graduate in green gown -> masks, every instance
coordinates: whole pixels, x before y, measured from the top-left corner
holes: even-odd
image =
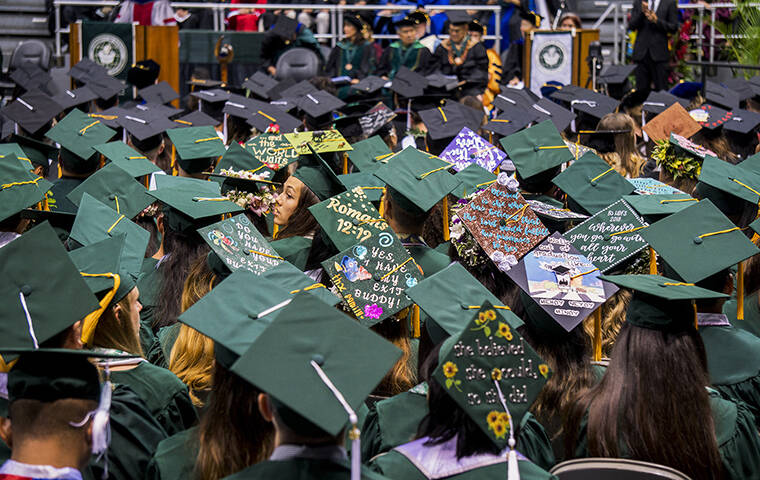
[[[375,50],[372,44],[365,39],[363,32],[365,28],[369,28],[363,21],[359,15],[346,15],[344,19],[343,32],[345,38],[333,48],[324,67],[325,74],[330,77],[340,77],[345,76],[351,78],[351,84],[355,84],[372,73],[375,67]],[[350,84],[339,88],[337,96],[342,99],[346,99],[350,92]]]
[[[416,37],[416,26],[420,20],[408,16],[395,23],[396,32],[399,36],[399,40],[393,42],[386,48],[381,57],[375,75],[388,79],[393,79],[398,71],[403,66],[424,76],[434,73],[436,67],[431,53]]]
[[[745,404],[722,399],[714,390],[709,389],[708,368],[703,342],[695,327],[696,321],[692,301],[713,298],[726,298],[723,294],[657,275],[617,275],[599,277],[622,287],[634,290],[634,295],[626,313],[626,320],[615,343],[607,372],[601,382],[581,397],[567,424],[567,454],[577,457],[621,457],[653,462],[674,468],[695,479],[720,477],[729,479],[754,478],[760,475],[760,441],[752,414]],[[614,424],[609,419],[619,419]],[[570,432],[578,432],[573,438]]]

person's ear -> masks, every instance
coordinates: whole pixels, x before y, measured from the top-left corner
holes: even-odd
[[[156,217],[157,221],[157,228],[158,230],[161,234],[163,236],[165,232],[164,216],[163,214]]]
[[[0,417],[0,439],[10,448],[12,448],[12,433],[11,422],[10,418]]]
[[[88,423],[85,431],[86,435],[86,440],[88,448],[88,452],[92,450],[93,441],[92,439],[93,433],[93,423],[94,422],[90,421]]]
[[[735,274],[731,273],[733,274],[728,275],[725,282],[724,286],[722,290],[723,293],[730,295],[733,293],[734,289],[734,275],[739,275],[737,274],[739,273]]]
[[[73,324],[70,328],[70,333],[65,337],[63,348],[78,350],[84,347],[82,340],[82,326],[83,322],[80,320]]]
[[[122,306],[117,302],[117,303],[113,305],[112,310],[113,314],[116,319],[120,318],[120,315],[122,310]]]
[[[166,141],[162,139],[161,143],[158,149],[158,155],[160,155],[164,152],[166,147],[165,142]]]
[[[273,423],[274,416],[271,401],[268,395],[264,393],[260,393],[257,398],[257,400],[259,411],[264,419],[268,422]]]

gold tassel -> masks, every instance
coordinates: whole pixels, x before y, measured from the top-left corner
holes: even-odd
[[[694,300],[692,300],[693,311],[694,319],[694,326],[697,331],[698,329],[698,315],[696,301]]]
[[[145,188],[148,189],[150,188],[150,175],[146,175],[144,178],[144,180]]]
[[[57,175],[59,179],[62,178],[62,169],[60,161],[60,158],[57,165]]]
[[[444,241],[450,241],[449,220],[448,195],[443,197],[442,206],[443,231],[443,237]]]
[[[654,249],[650,246],[649,249],[649,274],[653,275],[657,275],[658,274],[657,263],[656,253]]]
[[[278,224],[274,223],[273,225],[273,229],[272,238],[274,240],[276,239],[278,234],[279,228]]]
[[[82,273],[82,277],[105,277],[112,278],[114,283],[112,289],[99,301],[99,308],[87,315],[82,322],[82,327],[81,340],[84,345],[89,346],[91,345],[97,325],[101,316],[115,295],[120,285],[120,275],[111,273],[101,274],[90,274]]]
[[[415,304],[412,311],[412,334],[413,338],[419,338],[421,334],[420,333],[420,307]]]
[[[602,307],[600,306],[594,313],[594,340],[593,361],[601,361],[602,355],[602,348],[601,313]]]
[[[737,283],[737,320],[744,320],[744,262],[739,262],[737,276],[738,274]]]
[[[385,189],[383,189],[383,194],[380,200],[379,210],[379,214],[380,218],[386,218],[384,217],[385,207]]]
[[[348,154],[344,152],[343,155],[343,164],[342,171],[344,175],[348,174]]]
[[[178,174],[178,170],[176,164],[176,148],[174,144],[172,143],[171,165],[172,170],[172,174],[173,176],[177,176]]]

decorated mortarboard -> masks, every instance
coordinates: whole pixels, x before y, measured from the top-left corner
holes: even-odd
[[[244,81],[242,86],[248,89],[253,94],[265,99],[269,99],[270,97],[269,92],[277,87],[278,81],[272,77],[260,71],[258,71]]]
[[[58,155],[58,150],[55,146],[34,139],[29,137],[13,134],[8,140],[17,143],[21,150],[21,156],[16,151],[18,157],[23,160],[26,159],[35,166],[40,166],[47,168],[53,159],[57,159]],[[2,155],[2,148],[3,144],[0,144],[0,155]]]
[[[428,83],[427,79],[422,75],[409,69],[408,67],[402,66],[395,75],[390,86],[390,90],[405,98],[414,98],[424,96],[424,89],[427,87]]]
[[[96,199],[85,192],[82,197],[70,236],[71,239],[85,246],[119,235],[127,235],[124,252],[123,250],[121,258],[121,269],[134,274],[139,273],[143,262],[150,237],[149,233],[122,214],[117,213],[116,210]]]
[[[321,90],[317,90],[303,95],[297,103],[298,108],[312,117],[319,117],[339,109],[345,106],[345,102],[325,91]]]
[[[510,188],[507,175],[502,175],[501,180],[490,184],[457,213],[463,224],[492,261],[502,270],[502,263],[513,264],[549,235],[549,231],[541,222],[530,208],[527,202],[516,188]]]
[[[703,127],[709,130],[714,130],[722,126],[733,117],[733,113],[722,108],[707,104],[703,104],[699,108],[689,111],[689,115]]]
[[[612,85],[624,83],[637,67],[637,65],[631,64],[626,65],[622,64],[618,65],[609,65],[605,67],[599,75],[598,82],[602,84]]]
[[[214,161],[225,153],[225,148],[224,143],[213,127],[197,127],[177,128],[166,131],[176,150],[177,156],[177,160],[182,169],[191,174],[208,170]]]
[[[706,100],[710,103],[724,108],[730,110],[739,108],[740,99],[737,92],[724,86],[719,83],[707,80],[705,87],[705,94]]]
[[[45,94],[39,91],[30,91],[12,101],[0,110],[1,114],[19,125],[28,132],[34,133],[49,124],[50,121],[64,109]]]
[[[438,157],[453,164],[453,169],[458,172],[462,170],[469,165],[476,164],[491,172],[495,171],[507,157],[506,153],[496,146],[491,144],[469,128],[464,127]]]
[[[117,120],[118,124],[125,129],[128,133],[139,141],[142,141],[177,127],[177,124],[173,122],[164,116],[158,113],[152,113],[143,112],[137,109],[125,110],[121,116]]]
[[[71,160],[63,149],[74,154],[82,160],[87,160],[97,153],[93,147],[107,142],[115,135],[116,131],[104,125],[100,119],[91,117],[77,109],[74,109],[46,133],[46,137],[60,144],[62,148],[61,154],[66,162]]]
[[[338,251],[343,251],[356,244],[364,241],[383,232],[391,231],[385,219],[381,217],[378,211],[369,200],[362,189],[358,188],[341,193],[309,207],[309,210],[322,228],[322,232],[329,238]]]
[[[642,111],[657,114],[661,113],[675,103],[679,103],[684,109],[689,106],[689,101],[678,97],[665,91],[652,91],[642,104]]]
[[[300,156],[297,149],[294,147],[284,134],[263,133],[249,140],[244,144],[244,148],[252,154],[254,158],[263,163],[269,168],[273,170],[277,170],[299,160]]]
[[[214,104],[218,103],[225,102],[230,98],[231,94],[227,91],[220,88],[214,88],[212,89],[195,91],[189,94],[205,102]]]
[[[87,86],[83,86],[74,90],[65,89],[52,97],[51,98],[55,103],[61,106],[63,110],[73,107],[77,107],[87,103],[99,97]]]
[[[203,126],[209,126],[213,127],[218,126],[220,122],[208,115],[198,110],[173,120],[179,127],[185,126],[189,127],[196,126],[196,127]]]
[[[320,131],[312,131],[288,133],[284,135],[299,155],[306,155],[314,152],[319,153],[350,151],[352,148],[348,141],[342,136],[338,130],[322,130]]]
[[[657,141],[651,155],[661,170],[676,179],[681,178],[686,178],[696,180],[700,173],[703,161],[706,155],[715,155],[713,152],[675,133],[671,133],[669,140]]]
[[[300,426],[321,435],[337,436],[351,419],[352,430],[357,430],[356,411],[401,356],[401,351],[385,339],[363,327],[345,314],[307,293],[300,293],[286,306],[233,366],[231,371],[271,396],[275,402],[277,414],[297,432]],[[352,446],[352,455],[356,455],[354,465],[359,466],[358,440]],[[299,332],[299,341],[294,341],[289,333]],[[281,365],[282,369],[267,368],[267,364]],[[311,313],[308,317],[303,315],[304,310]]]
[[[473,163],[469,165],[455,174],[454,178],[460,182],[459,186],[451,193],[459,198],[464,198],[478,191],[486,188],[490,185],[496,182],[497,178],[495,174]]]
[[[760,199],[760,174],[708,155],[705,157],[695,190],[697,196],[701,198],[709,198],[725,215],[733,215],[741,212],[744,206],[739,199],[756,205]]]
[[[451,164],[429,154],[420,151],[412,147],[408,147],[401,152],[392,157],[390,161],[374,172],[376,176],[382,180],[403,198],[394,197],[394,201],[398,202],[408,210],[426,212],[455,189],[459,183],[453,175],[448,172]]]
[[[284,261],[243,213],[235,216],[199,229],[198,233],[232,272],[242,269],[260,275],[269,269],[278,265]]]
[[[71,191],[66,198],[79,207],[82,197],[86,193],[114,209],[117,213],[122,214],[131,219],[135,217],[154,201],[143,185],[138,182],[128,173],[113,162],[100,169]]]
[[[546,98],[542,98],[530,107],[539,114],[538,121],[552,120],[551,121],[559,131],[563,131],[576,119],[576,114],[560,105]]]
[[[121,141],[115,141],[109,143],[93,146],[94,149],[105,156],[108,160],[129,174],[130,177],[136,178],[154,173],[162,170],[147,159],[147,157],[138,152]]]
[[[568,332],[578,325],[617,290],[615,286],[601,282],[599,269],[593,264],[565,238],[556,231],[526,256],[506,274],[516,283],[547,313]]]
[[[338,176],[339,181],[343,184],[346,190],[352,190],[360,186],[369,201],[374,202],[380,202],[385,191],[385,183],[377,177],[371,172],[357,172]]]
[[[169,227],[176,231],[185,231],[191,228],[195,229],[211,223],[213,218],[226,214],[239,212],[243,209],[220,194],[221,188],[218,183],[196,179],[164,175],[158,175],[156,179],[156,189],[149,192],[149,194],[170,208],[167,218]]]
[[[431,276],[427,277],[417,285],[407,290],[408,296],[430,317],[431,325],[429,321],[426,325],[428,333],[435,344],[439,343],[447,337],[452,335],[456,335],[464,329],[472,312],[479,309],[482,304],[487,301],[500,310],[511,328],[517,328],[524,324],[522,320],[510,311],[509,307],[504,305],[459,263],[453,263]]]
[[[407,251],[401,241],[391,229],[386,227],[385,231],[378,232],[362,242],[357,242],[352,246],[342,250],[336,255],[322,262],[323,267],[346,304],[360,322],[367,327],[372,326],[410,306],[412,302],[404,292],[408,288],[417,284],[423,277],[421,269]]]
[[[544,121],[527,129],[501,139],[501,144],[514,164],[517,171],[522,178],[528,178],[561,165],[572,160],[573,157],[555,126],[549,121]]]
[[[432,140],[438,140],[455,137],[463,128],[468,127],[475,130],[480,129],[480,121],[474,121],[473,117],[466,109],[470,108],[456,102],[447,101],[445,105],[421,111],[418,113],[428,129],[428,134]]]
[[[294,236],[281,239],[276,239],[271,242],[272,247],[277,251],[278,255],[282,256],[285,260],[293,265],[300,270],[304,271],[310,254],[313,241],[312,239],[300,236]]]
[[[149,86],[142,89],[138,90],[138,94],[146,103],[165,104],[179,98],[179,95],[169,83],[165,81],[160,82]]]
[[[356,168],[363,172],[371,172],[376,170],[386,163],[394,155],[380,136],[375,136],[362,140],[353,144],[353,150],[348,153],[348,157]]]
[[[556,221],[574,221],[587,219],[590,216],[580,213],[574,212],[569,209],[563,208],[561,204],[557,205],[537,199],[531,199],[527,201],[534,213],[540,217]]]
[[[631,206],[621,199],[600,211],[564,234],[565,238],[571,242],[588,260],[602,272],[608,272],[635,255],[647,246],[646,242],[641,236],[639,231],[649,226],[644,220]]]
[[[679,151],[698,159],[702,160],[708,156],[712,156],[717,157],[717,154],[706,148],[689,140],[689,139],[672,132],[669,138],[669,143],[675,147]]]
[[[724,130],[734,132],[741,134],[751,134],[756,132],[756,130],[760,124],[760,113],[739,109],[733,109],[731,118],[723,124]]]
[[[369,94],[374,93],[382,89],[389,81],[377,76],[371,75],[361,80],[357,83],[352,85],[350,89]]]
[[[685,193],[671,186],[656,179],[645,177],[640,177],[627,180],[635,186],[634,194],[645,196],[650,195],[661,195],[682,194]]]
[[[594,153],[588,152],[561,173],[554,178],[553,183],[563,191],[574,202],[587,213],[592,215],[597,213],[619,199],[624,195],[628,195],[634,191],[634,186]]]
[[[380,102],[360,117],[358,121],[362,129],[362,132],[368,137],[373,135],[379,131],[396,117],[396,113],[384,104],[385,103]]]
[[[5,220],[26,208],[41,202],[45,197],[52,184],[43,178],[31,173],[29,162],[20,160],[12,153],[7,155],[0,162],[0,221]]]
[[[90,291],[50,225],[45,223],[34,228],[0,249],[0,270],[3,280],[0,285],[0,297],[3,307],[3,346],[7,348],[35,348],[82,319],[99,306],[96,298]]]
[[[272,125],[277,125],[280,132],[290,132],[302,126],[302,121],[290,115],[280,108],[276,106],[268,104],[263,104],[251,112],[251,114],[246,120],[247,123],[261,132],[266,131]]]
[[[641,234],[650,245],[676,273],[683,281],[694,283],[742,261],[760,252],[756,246],[709,200],[705,199],[663,219],[642,230]]]
[[[478,426],[488,439],[502,451],[507,448],[514,451],[515,427],[520,424],[552,373],[547,364],[521,335],[505,321],[502,310],[495,309],[490,302],[484,302],[472,316],[468,316],[464,328],[445,342],[439,351],[439,364],[431,376]],[[481,347],[485,343],[503,354],[495,355]],[[509,452],[510,462],[517,469],[516,453]],[[518,369],[521,374],[514,374]]]
[[[523,129],[538,118],[538,114],[533,108],[527,107],[531,110],[526,110],[520,107],[513,107],[499,113],[499,115],[489,121],[483,128],[483,129],[505,137],[513,134]]]
[[[271,178],[273,171],[256,159],[250,151],[243,148],[240,144],[233,142],[219,161],[214,170],[214,174],[223,177],[231,181],[230,185],[235,184],[235,177],[240,181],[234,186],[249,188],[253,186],[242,183],[249,175],[241,175],[248,172],[252,178],[248,181],[263,179],[263,183],[271,183]]]
[[[119,94],[125,87],[124,83],[120,80],[107,74],[101,74],[89,75],[84,81],[87,87],[95,93],[100,99],[107,100]]]
[[[678,193],[674,194],[658,194],[636,195],[627,195],[622,198],[641,215],[650,219],[658,219],[664,216],[672,214],[690,206],[699,201],[699,200],[683,193]]]

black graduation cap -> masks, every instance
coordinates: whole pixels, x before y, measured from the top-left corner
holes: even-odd
[[[135,104],[130,107],[125,106],[122,108],[140,111],[147,114],[163,116],[169,118],[181,114],[184,110],[167,105],[154,103],[147,103],[145,104]]]
[[[299,83],[291,77],[289,77],[279,82],[274,89],[270,90],[269,93],[271,100],[277,100],[286,96],[282,93],[287,91],[291,87]]]
[[[103,75],[108,76],[107,69],[87,57],[81,59],[78,63],[71,68],[69,72],[70,77],[81,83],[85,83],[92,77]]]
[[[141,141],[164,132],[165,131],[177,127],[177,124],[157,113],[147,113],[136,110],[124,111],[124,114],[117,119],[118,124],[122,127],[126,129],[129,134],[133,136],[139,141]]]
[[[657,114],[661,113],[675,103],[680,103],[685,108],[687,108],[690,102],[686,99],[678,97],[666,91],[652,91],[642,104],[642,111]]]
[[[121,128],[118,122],[119,117],[125,114],[126,110],[119,106],[114,106],[96,114],[88,114],[94,118],[98,118],[102,123],[110,128],[115,129]]]
[[[249,98],[234,93],[229,95],[229,97],[225,102],[223,106],[222,112],[234,117],[245,119],[248,119],[256,109],[260,109],[262,105],[268,105],[264,102]]]
[[[272,77],[260,71],[259,71],[250,77],[246,79],[242,86],[248,89],[253,94],[265,99],[270,99],[269,92],[278,85],[278,81]]]
[[[413,71],[406,67],[402,66],[397,72],[392,82],[390,89],[394,92],[405,98],[413,98],[422,96],[424,94],[424,90],[428,83],[427,79],[420,74]]]
[[[727,88],[737,94],[740,101],[746,100],[756,95],[756,90],[748,80],[738,77],[734,77],[722,81],[722,84]]]
[[[382,89],[388,81],[378,76],[370,75],[357,83],[351,86],[351,90],[354,90],[362,92],[366,94],[370,94]]]
[[[530,107],[538,113],[539,117],[538,121],[551,120],[560,132],[565,130],[576,117],[575,113],[574,113],[552,101],[544,97]]]
[[[77,214],[55,211],[49,211],[33,209],[25,209],[20,212],[21,218],[32,220],[35,224],[39,224],[48,221],[53,227],[61,229],[67,232],[70,232],[73,226]]]
[[[532,122],[538,120],[539,114],[536,110],[532,109],[526,110],[520,107],[513,107],[502,112],[495,118],[489,121],[483,128],[488,131],[495,133],[502,136],[507,136],[517,132],[528,126]]]
[[[577,111],[585,113],[599,120],[606,115],[615,111],[620,102],[608,96],[591,90],[583,89],[576,87],[572,94],[572,98],[569,102],[571,109]],[[558,98],[559,90],[552,98]]]
[[[72,90],[66,89],[51,98],[52,100],[62,107],[64,110],[69,108],[76,107],[94,100],[98,97],[91,89],[85,86]]]
[[[202,89],[209,89],[219,87],[225,87],[225,83],[218,80],[208,79],[193,78],[185,83],[193,87],[198,87]]]
[[[265,103],[258,108],[252,111],[250,116],[245,120],[249,125],[261,132],[266,131],[270,124],[276,124],[280,127],[280,132],[285,133],[291,132],[302,125],[302,121],[290,115],[280,108],[273,105]]]
[[[276,35],[285,40],[289,40],[296,32],[298,25],[298,21],[282,14],[278,15],[276,20],[270,31],[272,34]]]
[[[735,132],[742,134],[747,134],[751,132],[760,125],[760,113],[750,111],[741,109],[736,109],[731,111],[732,115],[731,118],[726,121],[723,126],[725,130]]]
[[[149,86],[138,91],[138,95],[147,103],[162,104],[166,104],[180,97],[179,95],[168,82],[163,81]]]
[[[526,90],[521,89],[509,88],[503,87],[500,93],[495,96],[493,102],[494,106],[500,110],[503,111],[516,106],[521,107],[527,110],[539,99],[528,94]]]
[[[85,84],[101,99],[106,100],[118,95],[125,87],[121,81],[107,74],[101,74],[103,73],[90,76],[84,79]]]
[[[3,115],[17,123],[28,132],[34,133],[44,127],[57,115],[64,109],[62,107],[45,94],[39,91],[32,91],[24,94],[7,105],[0,111]]]
[[[609,65],[600,74],[598,79],[599,83],[608,85],[623,84],[634,71],[638,65],[627,64],[629,65]]]
[[[426,77],[429,87],[440,88],[450,91],[456,89],[459,83],[458,78],[454,75],[452,76],[444,75],[440,73],[434,73]]]
[[[54,86],[51,88],[52,79],[48,72],[41,68],[38,64],[26,61],[12,71],[9,76],[14,83],[26,91],[38,89],[42,90],[46,93],[53,94]]]
[[[328,113],[332,112],[345,106],[345,102],[327,92],[320,90],[309,93],[307,93],[298,100],[298,107],[312,117],[319,117]]]
[[[296,98],[304,95],[308,93],[314,92],[318,90],[317,87],[307,80],[303,80],[299,82],[282,90],[278,89],[281,97],[287,98],[291,97]]]
[[[480,126],[480,121],[475,119],[473,114],[467,111],[468,107],[454,101],[447,101],[444,106],[421,111],[419,113],[428,130],[428,134],[432,140],[438,140],[446,138],[454,138],[465,126],[473,130],[478,130]]]
[[[710,130],[714,130],[722,126],[733,117],[733,113],[722,108],[707,104],[703,104],[698,108],[688,113],[704,128]]]
[[[449,23],[454,25],[467,24],[473,19],[465,10],[453,10],[446,13]]]
[[[190,95],[195,97],[205,102],[213,104],[222,102],[226,102],[229,98],[231,94],[227,91],[220,88],[213,88],[211,89],[201,90],[193,92]]]
[[[172,120],[181,127],[184,126],[188,127],[195,126],[216,126],[220,124],[217,120],[202,112],[197,110],[192,112],[177,119]]]
[[[736,92],[716,82],[707,80],[705,86],[705,94],[706,100],[712,104],[720,106],[730,110],[738,108],[740,103],[739,96]]]

